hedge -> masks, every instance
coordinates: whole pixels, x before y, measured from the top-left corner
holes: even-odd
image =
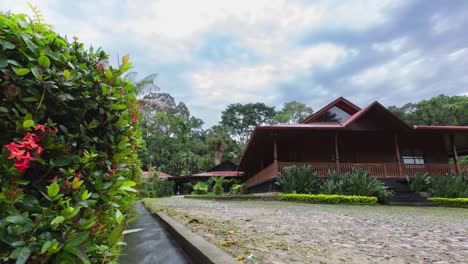
[[[308,194],[279,194],[279,199],[283,201],[289,201],[310,203],[314,203],[337,204],[376,204],[378,199],[376,198],[378,197],[358,196],[336,195],[316,194],[318,195]]]
[[[141,139],[138,123],[140,115],[132,83],[121,76],[131,67],[128,56],[124,56],[120,65],[113,67],[107,64],[108,55],[100,49],[85,49],[76,37],[72,42],[58,35],[48,26],[26,16],[0,13],[0,237],[0,263],[115,263],[118,259],[122,234],[126,227],[126,215],[136,198],[134,187],[141,178],[140,165],[136,155]]]
[[[468,208],[468,198],[447,198],[437,197],[432,197],[427,199],[437,206],[453,207]]]

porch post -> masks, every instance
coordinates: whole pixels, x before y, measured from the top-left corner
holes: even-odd
[[[451,134],[451,142],[453,154],[456,175],[459,176],[460,174],[460,167],[458,161],[458,156],[453,134]]]
[[[278,175],[279,172],[277,156],[277,140],[275,136],[273,139],[273,152],[274,164],[275,170]]]
[[[399,174],[400,177],[403,176],[403,170],[401,162],[401,158],[400,153],[398,141],[398,135],[395,131],[394,136],[394,140],[396,155],[397,160],[398,164]]]
[[[338,137],[338,132],[336,132],[335,135],[334,146],[335,144],[335,154],[336,166],[336,170],[338,173],[340,166],[340,159],[339,154]]]

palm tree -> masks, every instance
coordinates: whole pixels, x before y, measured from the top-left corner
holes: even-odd
[[[213,126],[209,131],[207,137],[206,142],[210,147],[214,147],[215,151],[215,166],[221,163],[223,154],[223,151],[232,143],[232,139],[229,136],[224,128],[220,126]]]

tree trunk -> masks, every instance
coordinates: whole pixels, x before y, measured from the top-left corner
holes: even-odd
[[[215,156],[215,166],[219,165],[221,163],[222,159],[222,144],[218,144],[216,145]]]

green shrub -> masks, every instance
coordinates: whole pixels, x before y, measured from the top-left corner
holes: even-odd
[[[210,180],[212,180],[214,183],[213,190],[213,194],[217,195],[221,195],[224,194],[224,189],[223,185],[231,182],[231,180],[225,180],[225,178],[223,177],[211,177]]]
[[[120,251],[119,241],[126,226],[125,218],[135,199],[135,185],[142,179],[136,154],[141,141],[138,126],[139,113],[133,85],[121,77],[131,66],[126,55],[122,60],[122,64],[115,68],[108,66],[106,53],[100,50],[85,50],[84,45],[76,40],[71,43],[42,24],[31,21],[24,15],[10,15],[0,14],[0,141],[1,148],[0,167],[0,261],[8,263],[72,263],[115,263]]]
[[[193,186],[193,190],[192,194],[195,195],[207,194],[209,191],[209,185],[204,181],[199,181]]]
[[[431,178],[428,173],[417,173],[414,178],[411,178],[407,177],[407,180],[410,185],[410,189],[415,192],[427,192],[429,189],[431,185]]]
[[[458,176],[437,176],[431,178],[429,191],[433,197],[437,197],[454,198],[468,197],[468,177]]]
[[[393,196],[393,192],[387,189],[383,182],[376,179],[370,178],[367,171],[363,170],[353,170],[352,172],[341,174],[334,172],[330,172],[327,178],[323,182],[320,189],[322,193],[327,194],[341,194],[346,195],[369,196],[373,196],[377,197],[382,200]]]
[[[453,207],[468,208],[468,198],[449,198],[437,197],[433,197],[431,198],[427,198],[436,205],[438,206]]]
[[[317,173],[313,171],[309,165],[305,165],[303,166],[293,166],[284,168],[281,176],[277,178],[275,184],[279,185],[284,193],[314,193],[318,191],[320,183],[318,177]]]
[[[241,194],[246,194],[247,192],[247,186],[246,188],[245,184],[235,184],[231,186],[230,190],[230,194],[236,194],[234,195]]]
[[[154,179],[146,182],[140,185],[139,188],[140,193],[140,197],[149,198],[163,197],[170,196],[174,195],[174,182],[166,179],[160,179],[156,178]]]
[[[279,199],[285,201],[303,202],[310,203],[315,203],[338,204],[376,204],[378,199],[376,197],[360,196],[335,195],[319,194],[315,195],[311,194],[279,194]]]

